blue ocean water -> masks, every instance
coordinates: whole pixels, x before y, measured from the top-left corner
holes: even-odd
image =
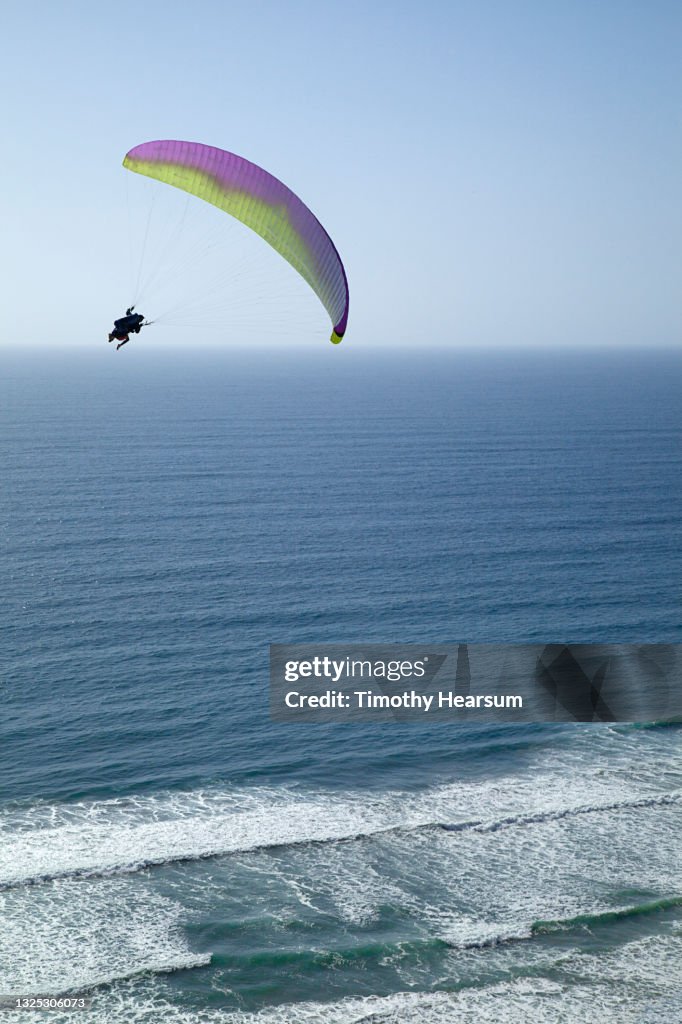
[[[295,352],[167,349],[134,343],[122,351],[5,353],[0,389],[2,586],[0,593],[0,994],[87,992],[94,1001],[82,1020],[146,1022],[557,1021],[678,1021],[682,938],[680,732],[676,726],[276,726],[267,717],[269,642],[682,641],[682,356],[674,353],[358,353],[350,345]]]

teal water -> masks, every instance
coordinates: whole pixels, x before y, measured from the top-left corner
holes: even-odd
[[[268,721],[268,643],[306,641],[681,641],[682,358],[674,354],[358,354],[352,349],[267,353],[171,351],[131,345],[121,353],[4,354],[0,406],[2,547],[0,721],[0,994],[88,992],[94,1006],[78,1020],[152,1022],[632,1021],[679,1020],[682,935],[680,733],[676,726],[283,726]]]

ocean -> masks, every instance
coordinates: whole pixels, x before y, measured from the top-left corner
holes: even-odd
[[[5,350],[0,387],[0,530],[3,578],[0,607],[0,996],[77,994],[92,1000],[90,1009],[35,1011],[30,1019],[141,1024],[391,1024],[395,1022],[669,1024],[682,1020],[682,726],[668,723],[544,725],[371,724],[275,725],[268,713],[268,644],[321,642],[682,642],[682,354],[669,352],[461,352],[313,347],[308,350],[164,347],[140,337],[124,349]]]

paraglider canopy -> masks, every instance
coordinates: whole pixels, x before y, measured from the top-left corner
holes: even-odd
[[[124,166],[132,171],[177,187],[210,203],[239,220],[258,234],[289,262],[307,282],[319,298],[330,316],[333,326],[331,342],[340,343],[348,325],[349,293],[345,270],[335,245],[322,225],[306,205],[283,183],[259,166],[233,153],[198,143],[169,140],[146,142],[130,150],[123,161]]]

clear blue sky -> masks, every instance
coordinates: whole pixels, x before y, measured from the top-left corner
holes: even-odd
[[[99,342],[121,298],[120,263],[129,263],[122,157],[133,145],[153,138],[188,138],[233,150],[265,166],[297,191],[328,227],[346,263],[351,286],[351,316],[346,345],[677,345],[682,331],[682,4],[677,0],[563,0],[438,2],[209,2],[9,2],[4,5],[0,69],[5,114],[2,162],[1,344],[53,340],[58,344]]]

